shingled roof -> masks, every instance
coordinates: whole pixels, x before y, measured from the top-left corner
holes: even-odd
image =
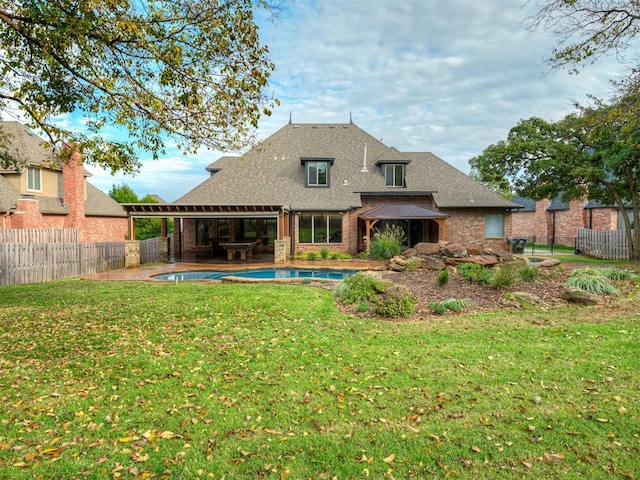
[[[53,149],[37,135],[26,129],[22,123],[15,121],[0,122],[0,145],[4,151],[25,165],[44,165],[57,163],[55,159]],[[15,169],[3,169],[0,166],[0,174],[10,172],[15,172]]]
[[[21,161],[25,165],[39,166],[56,170],[61,170],[59,163],[55,158],[51,146],[38,136],[29,131],[20,122],[10,121],[0,123],[0,130],[3,135],[4,150]],[[85,201],[85,214],[89,216],[126,217],[126,211],[114,200],[91,184],[87,182],[87,197]],[[9,174],[18,174],[19,170],[8,168],[0,169],[0,212],[7,212],[16,206],[16,201],[22,197],[19,191],[3,176]],[[42,214],[50,214],[63,215],[69,213],[63,204],[62,198],[38,195],[30,197],[40,201],[39,209]],[[85,176],[91,175],[85,171]]]
[[[279,205],[296,210],[345,210],[362,207],[361,195],[389,195],[420,196],[432,194],[439,208],[458,208],[491,207],[516,208],[516,204],[504,199],[445,162],[434,154],[426,152],[404,153],[386,145],[354,124],[299,124],[289,123],[240,157],[223,156],[206,168],[213,175],[173,203],[177,205]],[[300,161],[305,158],[334,160],[330,170],[330,188],[305,188],[305,167]],[[406,164],[406,187],[401,189],[387,187],[379,165],[386,162]]]

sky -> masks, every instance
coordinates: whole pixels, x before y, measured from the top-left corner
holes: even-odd
[[[387,145],[403,151],[430,151],[467,174],[470,170],[468,162],[490,145],[506,138],[508,131],[521,119],[538,116],[550,121],[559,120],[572,111],[574,100],[585,102],[589,93],[607,99],[612,93],[611,80],[627,74],[629,67],[612,55],[582,68],[579,74],[571,74],[566,70],[552,71],[545,61],[550,55],[555,40],[549,32],[528,32],[521,23],[535,11],[535,0],[335,0],[297,0],[286,2],[276,20],[259,17],[260,35],[276,67],[267,90],[282,102],[269,117],[260,118],[257,139],[264,139],[288,123],[290,118],[296,123],[354,123]],[[126,183],[141,197],[148,193],[159,195],[168,202],[174,201],[210,176],[205,168],[225,153],[203,149],[197,155],[185,156],[172,150],[157,162],[141,157],[143,165],[137,176],[115,176],[90,165],[85,168],[94,175],[88,181],[107,193],[114,185]]]

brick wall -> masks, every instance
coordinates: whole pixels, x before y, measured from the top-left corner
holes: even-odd
[[[527,211],[525,212],[512,212],[512,222],[511,233],[507,236],[514,237],[527,237],[531,242],[536,235],[535,224],[535,211]]]
[[[446,240],[450,242],[477,243],[501,251],[506,251],[508,248],[506,238],[511,235],[506,234],[512,231],[512,214],[501,209],[442,209],[442,213],[447,213],[451,215],[447,220],[446,233]],[[489,238],[485,237],[485,214],[504,214],[504,235],[500,238]]]
[[[85,220],[84,197],[85,188],[84,181],[84,170],[82,162],[82,155],[78,152],[74,152],[68,162],[64,164],[62,174],[62,196],[63,202],[67,207],[68,213],[65,217],[64,224],[64,228],[78,228],[81,233],[85,228],[84,221]],[[81,242],[84,242],[82,233],[80,234]]]
[[[618,221],[618,211],[614,208],[598,208],[596,209],[589,209],[586,213],[586,224],[588,228],[599,230],[616,230],[619,228]]]
[[[40,213],[40,203],[36,197],[29,199],[18,199],[16,205],[16,211],[4,219],[5,228],[77,228],[79,232],[79,239],[80,243],[99,242],[113,242],[124,241],[127,233],[127,217],[85,217],[85,192],[86,186],[81,154],[74,153],[70,161],[63,166],[62,177],[62,201],[67,206],[68,214],[64,215],[49,215]]]
[[[34,199],[18,199],[16,203],[16,209],[10,217],[9,215],[9,228],[23,229],[36,228],[41,228],[42,224],[42,215],[39,210],[39,202]]]
[[[80,243],[105,242],[118,242],[125,241],[128,231],[127,219],[119,217],[85,217],[84,222],[85,228],[79,230],[80,238]]]

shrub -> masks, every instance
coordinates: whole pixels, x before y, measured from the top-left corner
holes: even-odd
[[[621,294],[608,280],[605,276],[582,273],[570,276],[564,284],[565,287],[578,289],[588,293],[600,295],[608,295],[606,294],[617,296]]]
[[[422,262],[420,258],[416,257],[413,257],[408,259],[405,263],[406,269],[408,271],[414,271],[418,269]]]
[[[357,312],[362,313],[367,311],[369,307],[369,304],[366,302],[361,302],[357,307]]]
[[[430,307],[434,313],[442,315],[446,313],[448,309],[449,310],[459,313],[465,308],[473,304],[473,301],[466,299],[462,299],[450,298],[440,303],[436,302],[429,302]]]
[[[627,269],[613,268],[586,267],[584,268],[576,269],[571,272],[571,276],[584,275],[591,275],[602,276],[611,280],[637,280],[637,275],[632,271]]]
[[[322,246],[320,250],[320,255],[323,260],[327,260],[329,257],[330,252],[329,247],[325,246]]]
[[[429,307],[431,308],[433,312],[440,315],[444,315],[447,311],[447,306],[446,308],[443,304],[433,301],[428,303]]]
[[[369,254],[366,253],[368,252],[361,252],[358,254],[360,259],[365,259],[369,258]]]
[[[442,301],[442,305],[449,310],[450,310],[454,311],[458,313],[462,311],[464,307],[463,303],[460,301],[456,299],[449,299],[443,302]]]
[[[319,253],[315,251],[310,251],[306,253],[306,259],[309,260],[313,261],[318,259]]]
[[[394,293],[386,295],[382,301],[376,305],[375,310],[376,314],[384,317],[395,318],[401,317],[405,318],[410,316],[413,313],[418,302],[418,297],[407,294],[398,294]]]
[[[457,268],[458,273],[464,278],[470,281],[474,281],[482,283],[484,285],[490,284],[493,274],[493,270],[474,263],[467,262],[460,264]]]
[[[371,256],[376,259],[381,260],[390,259],[400,254],[403,243],[405,239],[405,234],[401,227],[394,225],[385,225],[384,230],[375,230],[373,234],[373,238],[371,242]]]
[[[437,274],[436,279],[436,285],[442,287],[448,284],[450,279],[449,270],[447,269],[443,269]]]
[[[339,252],[332,252],[329,254],[329,258],[332,260],[336,260],[341,258]]]
[[[357,304],[368,303],[376,303],[378,294],[384,292],[384,282],[372,275],[366,274],[361,271],[337,284],[333,291],[334,295],[343,303]]]
[[[538,278],[539,274],[539,270],[529,265],[526,265],[518,270],[518,275],[520,279],[527,282],[531,282]]]
[[[515,283],[516,275],[513,268],[509,267],[503,267],[495,270],[492,275],[488,282],[491,287],[495,289],[509,289]]]

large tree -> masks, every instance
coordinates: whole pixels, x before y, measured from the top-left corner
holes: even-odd
[[[529,29],[541,29],[549,31],[556,37],[557,43],[549,60],[550,64],[555,67],[571,66],[576,71],[578,65],[586,61],[594,61],[609,50],[614,50],[618,56],[623,56],[640,30],[640,2],[636,0],[537,0],[538,12],[525,23]]]
[[[273,67],[266,47],[260,43],[253,9],[268,5],[268,0],[108,0],[4,0],[0,5],[0,109],[17,109],[29,126],[46,134],[52,145],[80,145],[87,161],[115,171],[132,172],[138,167],[137,153],[144,149],[155,158],[164,153],[167,137],[187,153],[202,146],[218,149],[232,149],[244,146],[251,137],[261,115],[269,114],[276,101],[264,93]],[[58,115],[82,111],[84,129],[66,129],[55,123]],[[127,135],[121,139],[108,139],[100,134],[106,126],[120,127]]]
[[[607,103],[594,100],[594,105],[587,107],[579,107],[577,113],[570,114],[560,121],[554,123],[538,118],[523,120],[511,129],[506,140],[490,146],[481,155],[470,160],[473,174],[484,183],[534,199],[552,198],[561,193],[564,200],[585,198],[611,205],[616,205],[621,213],[630,249],[630,259],[640,260],[640,235],[632,235],[632,228],[640,225],[640,92],[635,83],[620,87],[620,94]]]
[[[140,199],[134,190],[128,185],[124,183],[120,185],[113,185],[108,194],[113,199],[119,203],[158,203],[157,198],[150,194],[147,194]],[[161,219],[157,218],[135,218],[135,240],[144,240],[161,236],[162,229]],[[173,233],[173,220],[168,218],[167,227],[168,233]]]

